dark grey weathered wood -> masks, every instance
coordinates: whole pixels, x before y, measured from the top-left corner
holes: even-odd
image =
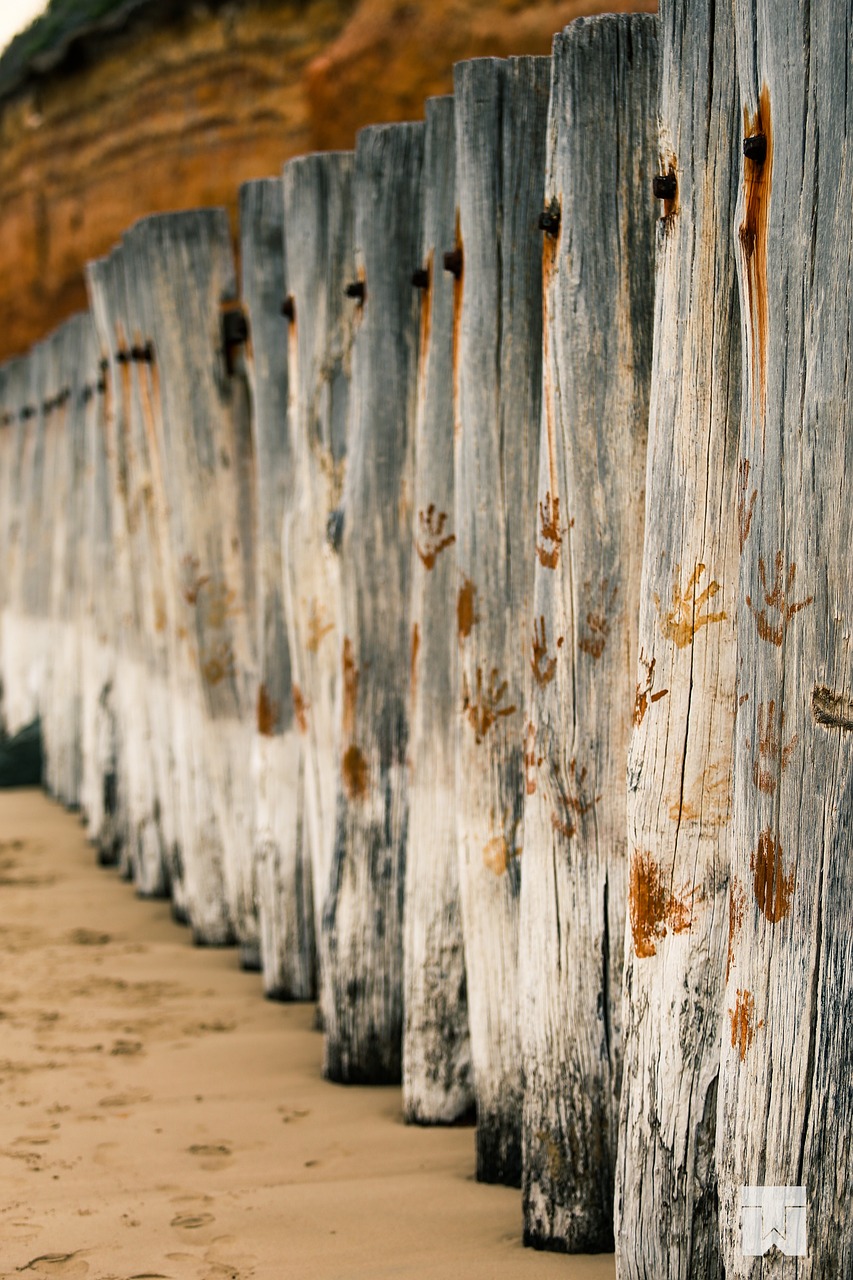
[[[365,129],[358,135],[354,181],[356,265],[364,291],[354,345],[341,552],[342,681],[339,770],[335,845],[322,937],[326,1027],[324,1073],[332,1080],[381,1083],[401,1079],[403,902],[408,811],[407,788],[409,613],[414,423],[417,367],[418,303],[410,278],[419,250],[423,125],[407,124]]]
[[[284,515],[283,554],[285,608],[292,666],[294,710],[301,739],[303,840],[310,859],[315,915],[315,935],[319,940],[334,848],[338,762],[338,729],[335,705],[341,654],[339,562],[337,552],[326,537],[330,518],[340,509],[345,465],[352,345],[357,312],[343,290],[355,276],[352,192],[354,157],[350,152],[311,155],[290,161],[283,170],[285,255],[290,317],[287,323],[290,394],[288,425],[293,473],[292,496]],[[318,977],[321,1021],[327,985]]]
[[[421,293],[420,347],[414,478],[411,619],[409,838],[407,847],[404,958],[403,1102],[406,1119],[421,1123],[451,1122],[472,1107],[473,1094],[456,832],[455,735],[457,714],[456,569],[454,519],[453,365],[454,279],[443,270],[443,252],[454,240],[456,223],[454,113],[452,96],[427,101],[423,186],[423,226],[419,263],[427,278]]]
[[[853,201],[849,160],[853,127],[849,89],[851,4],[739,1],[735,6],[741,115],[745,136],[764,135],[766,155],[742,160],[736,243],[746,360],[739,468],[743,550],[738,594],[738,682],[728,981],[722,1002],[723,1032],[718,1148],[721,1240],[726,1277],[781,1275],[800,1278],[850,1275],[853,1265],[849,1139],[853,1117],[853,1059],[849,1015],[853,1005],[851,843],[853,760],[851,753],[851,512],[845,486],[853,465],[850,423],[850,211]],[[806,1188],[805,1257],[755,1259],[741,1253],[741,1188],[762,1185]],[[792,1248],[793,1213],[782,1224]]]
[[[454,74],[457,193],[462,261],[456,299],[455,379],[456,383],[455,526],[458,573],[457,622],[460,686],[457,742],[457,824],[472,1054],[478,1111],[477,1172],[479,1179],[519,1185],[521,1174],[521,1087],[517,961],[524,777],[524,709],[530,678],[526,638],[532,603],[533,555],[541,390],[541,320],[542,238],[537,226],[543,199],[550,60],[543,57],[506,60],[482,59],[458,64]]]
[[[293,458],[287,426],[288,378],[286,321],[282,314],[285,287],[282,183],[278,178],[245,184],[240,191],[242,294],[249,321],[251,338],[247,361],[252,400],[257,503],[257,609],[259,680],[257,696],[254,774],[256,791],[255,852],[264,990],[269,995],[287,999],[310,999],[315,993],[315,937],[310,858],[304,834],[303,789],[300,783],[300,746],[294,709],[293,680],[283,601],[282,527],[288,500],[293,494]]]
[[[676,175],[676,196],[660,204],[645,536],[639,619],[639,662],[628,770],[629,912],[626,963],[624,1061],[616,1199],[617,1272],[620,1277],[713,1277],[720,1276],[716,1189],[713,1168],[722,985],[725,966],[730,808],[731,741],[735,694],[734,618],[738,543],[736,515],[736,444],[740,402],[740,351],[732,241],[741,131],[735,98],[733,24],[729,7],[667,1],[660,6],[660,155],[649,171]]]
[[[620,1089],[623,946],[628,873],[625,765],[635,678],[654,300],[654,216],[647,175],[656,149],[657,21],[653,16],[613,16],[578,20],[554,39],[545,209],[561,220],[544,235],[543,394],[534,598],[527,650],[533,685],[527,720],[527,759],[520,943],[522,1053],[524,1078],[523,1143],[524,1237],[531,1245],[576,1253],[613,1250],[613,1193]]]

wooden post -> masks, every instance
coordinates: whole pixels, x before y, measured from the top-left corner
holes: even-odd
[[[454,517],[453,428],[453,368],[454,278],[443,269],[443,253],[453,242],[456,227],[454,109],[452,96],[427,100],[423,187],[423,224],[417,284],[421,300],[419,376],[415,438],[411,618],[409,839],[406,866],[404,963],[403,1107],[407,1120],[422,1123],[450,1123],[472,1107],[473,1096],[456,831],[455,737],[457,712],[456,570]]]
[[[780,1274],[815,1277],[849,1275],[853,1264],[851,1164],[848,1155],[853,1057],[848,1018],[853,992],[850,945],[853,892],[850,879],[853,758],[851,751],[851,513],[844,486],[853,461],[848,400],[851,276],[849,213],[853,196],[850,168],[851,124],[848,96],[850,3],[810,5],[799,0],[773,5],[746,0],[735,7],[740,90],[732,158],[740,179],[735,242],[745,353],[739,472],[739,514],[742,545],[738,602],[738,684],[728,975],[722,1004],[723,1032],[718,1148],[721,1236],[726,1277]],[[744,1188],[764,1185],[804,1189],[802,1240],[796,1240],[795,1212],[757,1214],[762,1249],[775,1222],[785,1233],[790,1259],[747,1257],[741,1232],[756,1215],[742,1208]]]
[[[168,489],[170,542],[176,571],[178,638],[184,643],[178,658],[177,752],[186,775],[180,788],[190,807],[189,848],[184,850],[184,872],[189,912],[197,939],[215,944],[229,940],[232,923],[250,962],[258,951],[252,836],[254,812],[250,767],[257,690],[254,623],[254,468],[249,430],[245,381],[239,366],[240,327],[224,324],[221,310],[237,293],[226,216],[218,209],[145,219],[125,237],[124,250],[138,262],[147,282],[153,357],[150,391]]]
[[[533,559],[541,389],[541,325],[542,235],[537,224],[543,206],[550,58],[478,59],[456,65],[454,79],[459,237],[447,264],[456,276],[454,373],[456,386],[455,527],[458,572],[457,629],[461,688],[457,724],[457,824],[470,1027],[478,1114],[477,1177],[519,1186],[521,1175],[521,1086],[517,957],[524,779],[524,710],[530,678],[527,638],[533,591]]]
[[[647,174],[656,148],[657,24],[654,16],[609,16],[574,21],[554,42],[543,223],[544,357],[535,584],[526,655],[534,682],[526,728],[526,785],[520,943],[524,1093],[523,1144],[525,1243],[571,1253],[613,1250],[613,1192],[620,1088],[623,945],[628,876],[625,767],[636,665],[654,297],[654,215]]]
[[[47,490],[48,556],[42,570],[47,580],[47,655],[42,694],[42,724],[45,784],[49,791],[69,807],[79,803],[80,697],[80,634],[77,600],[81,553],[79,534],[83,455],[82,450],[81,399],[84,326],[90,322],[87,314],[70,319],[50,337],[51,375],[41,389],[52,458],[52,476]]]
[[[740,408],[740,343],[732,246],[740,125],[735,99],[733,26],[730,7],[666,0],[660,6],[660,155],[649,166],[648,183],[657,169],[658,223],[655,326],[647,476],[647,504],[639,621],[639,659],[628,769],[629,906],[624,1009],[624,1059],[615,1221],[618,1276],[712,1278],[720,1275],[716,1187],[713,1168],[722,986],[726,960],[731,751],[735,690],[735,588],[738,554],[736,437]]]
[[[118,595],[115,604],[121,617],[116,674],[118,735],[126,805],[127,837],[126,864],[140,895],[161,896],[167,891],[166,850],[160,819],[166,801],[162,788],[157,786],[157,757],[162,719],[156,713],[164,702],[153,658],[166,622],[152,547],[158,535],[151,527],[153,512],[150,467],[134,401],[131,355],[133,345],[132,296],[135,288],[128,255],[119,247],[107,259],[90,265],[89,286],[100,342],[108,363],[111,484],[115,521]]]
[[[21,684],[19,641],[21,626],[25,542],[24,537],[35,421],[30,415],[31,399],[31,369],[35,355],[31,354],[4,364],[4,431],[8,432],[11,449],[7,457],[5,517],[8,533],[3,592],[2,651],[3,729],[11,735],[26,724],[26,711],[21,707],[25,696]]]
[[[115,598],[112,532],[112,498],[106,449],[105,420],[106,378],[100,366],[101,353],[93,317],[90,312],[81,360],[84,382],[82,393],[85,446],[81,580],[81,733],[82,765],[81,800],[88,836],[97,847],[99,860],[110,865],[116,860],[117,781],[114,716],[112,706],[115,672]]]
[[[300,776],[300,745],[294,709],[293,680],[283,601],[282,522],[293,487],[293,459],[287,428],[288,375],[286,322],[281,312],[285,291],[282,182],[278,178],[245,184],[240,191],[242,291],[252,337],[247,362],[252,397],[257,497],[257,606],[259,677],[256,706],[255,760],[256,808],[255,851],[264,989],[268,995],[285,999],[311,999],[315,990],[315,936],[310,859],[304,834],[303,793]]]
[[[353,378],[341,542],[341,716],[336,835],[329,891],[324,908],[322,947],[326,1026],[324,1075],[343,1082],[384,1083],[400,1080],[402,1024],[402,926],[407,820],[408,685],[410,652],[408,618],[410,579],[414,420],[417,370],[418,301],[410,281],[419,250],[423,125],[405,124],[365,129],[358,134],[354,183],[357,280],[352,281],[352,306],[360,312],[353,350]]]
[[[303,841],[311,866],[316,939],[320,938],[335,839],[336,792],[339,752],[335,707],[341,651],[339,562],[337,551],[326,535],[341,505],[345,463],[352,345],[357,309],[345,295],[345,286],[355,278],[352,193],[353,153],[333,153],[304,156],[286,164],[283,175],[286,294],[281,297],[288,344],[289,405],[288,426],[292,472],[291,497],[284,514],[283,559],[285,609],[292,670],[292,701],[301,743]],[[322,1009],[326,986],[318,975],[317,987]]]
[[[43,605],[46,583],[46,536],[48,525],[44,515],[46,456],[46,436],[43,387],[51,371],[49,343],[45,341],[33,348],[27,362],[27,378],[21,410],[25,425],[21,515],[21,550],[16,595],[9,638],[10,665],[8,677],[10,697],[10,732],[15,732],[32,721],[40,713],[45,655],[45,629],[38,621],[43,615]]]

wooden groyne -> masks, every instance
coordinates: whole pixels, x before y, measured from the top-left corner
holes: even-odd
[[[846,552],[848,258],[844,24],[853,6],[746,0],[734,7],[662,0],[660,14],[579,19],[555,38],[552,58],[480,59],[456,67],[453,96],[428,101],[424,122],[365,129],[354,152],[306,156],[241,191],[240,278],[221,209],[145,218],[89,270],[90,309],[0,372],[0,655],[6,732],[41,718],[48,790],[83,811],[92,843],[146,895],[168,895],[200,944],[234,944],[277,999],[318,998],[329,1079],[369,1084],[401,1080],[408,1121],[451,1124],[477,1109],[477,1177],[522,1187],[525,1241],[562,1252],[615,1251],[620,1278],[757,1275],[741,1236],[742,1188],[805,1188],[810,1252],[791,1275],[843,1275],[852,1255],[848,1162],[834,1150],[851,1123],[845,1014],[853,989],[845,925],[850,851],[850,605]]]

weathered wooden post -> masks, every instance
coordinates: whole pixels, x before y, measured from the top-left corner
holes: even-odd
[[[410,575],[414,420],[417,369],[418,301],[410,279],[419,250],[423,125],[405,124],[364,129],[358,135],[354,176],[356,279],[347,286],[360,315],[355,338],[341,546],[341,714],[336,834],[329,890],[324,906],[322,975],[326,988],[323,1009],[326,1022],[324,1073],[332,1080],[381,1084],[401,1079],[403,903],[408,812],[407,781]]]
[[[736,439],[740,405],[740,344],[732,248],[740,128],[735,96],[733,25],[730,7],[663,0],[660,7],[660,153],[647,178],[659,200],[655,322],[637,680],[628,768],[629,907],[623,1037],[624,1051],[615,1223],[618,1276],[707,1279],[720,1275],[714,1152],[722,988],[726,959],[731,753],[735,689],[734,617],[738,548]]]
[[[42,704],[45,783],[50,792],[67,805],[76,805],[79,800],[80,702],[80,638],[77,595],[81,553],[79,526],[83,459],[80,392],[82,370],[84,326],[90,322],[87,315],[72,317],[50,337],[52,375],[43,388],[43,403],[53,465],[46,506],[50,535],[47,559],[41,570],[47,579],[48,653]]]
[[[745,350],[738,495],[742,550],[738,602],[738,683],[728,976],[722,1006],[723,1034],[718,1146],[721,1233],[725,1276],[847,1276],[853,1268],[851,1165],[847,1149],[853,1110],[850,1086],[853,1062],[848,1016],[853,1002],[851,844],[853,688],[851,684],[851,513],[844,486],[853,464],[849,403],[850,302],[853,279],[849,250],[853,188],[849,94],[851,4],[746,1],[735,6],[740,95],[732,162],[741,164],[735,243]],[[769,1246],[776,1224],[790,1258],[749,1256]],[[776,1199],[761,1206],[762,1186],[785,1188]]]
[[[254,773],[256,785],[255,854],[264,988],[268,995],[288,999],[311,999],[315,989],[315,937],[310,858],[304,834],[303,797],[300,775],[300,746],[295,713],[290,653],[283,605],[282,523],[293,486],[293,456],[287,429],[288,375],[286,326],[282,311],[285,289],[282,182],[277,178],[245,184],[240,191],[242,290],[251,336],[247,362],[252,398],[257,496],[257,587],[259,682],[257,695]]]
[[[457,823],[470,1030],[478,1116],[477,1177],[482,1180],[519,1185],[521,1176],[521,1085],[517,957],[524,783],[524,709],[530,678],[527,637],[532,603],[541,377],[542,232],[537,227],[543,204],[550,67],[549,58],[477,59],[456,65],[454,79],[459,236],[443,261],[456,278],[454,372],[456,389],[454,530],[458,570],[457,627],[460,684],[457,741]]]
[[[84,478],[82,496],[84,516],[81,585],[81,631],[82,705],[81,730],[83,765],[81,797],[89,839],[97,846],[99,859],[109,864],[117,857],[115,823],[117,800],[114,717],[112,707],[115,672],[115,626],[112,531],[112,503],[106,447],[105,397],[106,383],[94,320],[90,313],[81,363],[85,380],[82,392],[85,444]]]
[[[49,523],[44,514],[46,471],[49,464],[47,453],[43,387],[51,375],[50,343],[46,341],[35,346],[29,354],[25,395],[21,410],[25,426],[25,448],[22,472],[21,537],[21,553],[10,640],[9,702],[12,733],[32,721],[40,712],[44,670],[46,629],[43,625],[47,579],[45,571]]]
[[[285,511],[282,537],[285,610],[292,671],[293,708],[302,744],[301,754],[303,842],[310,861],[316,939],[320,937],[335,840],[336,795],[339,753],[336,702],[342,638],[340,626],[340,576],[334,531],[342,498],[350,390],[351,354],[356,310],[344,290],[355,277],[352,192],[353,153],[330,153],[300,157],[286,164],[283,174],[286,295],[279,300],[287,323],[289,394],[288,426],[293,489]],[[317,983],[322,1012],[325,988],[319,974]]]
[[[0,635],[2,650],[3,728],[11,734],[25,722],[20,717],[21,692],[18,688],[18,636],[20,625],[23,561],[23,532],[25,513],[27,462],[32,431],[28,412],[30,404],[30,356],[24,356],[3,365],[3,429],[8,441],[4,474],[4,521],[7,532],[4,565],[2,631]]]
[[[158,535],[150,527],[154,513],[147,453],[133,405],[131,296],[135,287],[128,254],[120,246],[106,259],[89,265],[89,289],[101,347],[107,362],[109,446],[118,589],[115,605],[121,619],[116,673],[117,695],[117,722],[127,826],[127,847],[121,857],[140,894],[158,897],[167,891],[166,848],[160,821],[165,801],[162,788],[158,787],[156,766],[159,693],[157,678],[151,667],[159,632],[165,631],[165,609],[155,577],[151,546]]]
[[[226,215],[223,210],[202,210],[142,220],[124,238],[124,252],[138,261],[148,283],[148,311],[153,349],[152,405],[168,487],[169,526],[178,597],[178,638],[186,643],[178,658],[180,703],[176,709],[177,747],[185,772],[180,791],[191,813],[184,823],[192,848],[183,850],[187,906],[198,941],[224,943],[235,929],[248,964],[260,961],[253,858],[254,807],[250,765],[257,696],[254,619],[254,474],[246,391],[239,352],[247,335],[242,317],[233,310],[236,286]]]
[[[526,784],[520,942],[522,1054],[524,1079],[523,1142],[524,1236],[531,1245],[576,1253],[613,1250],[613,1192],[620,1088],[623,945],[628,875],[625,766],[635,674],[654,303],[654,210],[648,179],[657,139],[657,21],[653,16],[609,16],[576,21],[554,40],[544,212],[540,221],[543,238],[543,392],[535,582],[526,656],[534,680],[526,727]]]
[[[418,272],[412,282],[421,292],[419,378],[415,438],[411,618],[409,833],[406,866],[404,967],[403,1104],[407,1120],[422,1123],[452,1122],[471,1108],[473,1096],[456,831],[455,735],[458,716],[454,507],[453,363],[454,279],[443,268],[443,252],[453,241],[456,228],[454,110],[452,96],[427,101],[423,179],[423,225]]]

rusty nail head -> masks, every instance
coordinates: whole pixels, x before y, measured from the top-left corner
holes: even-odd
[[[551,205],[548,210],[544,211],[539,215],[538,224],[539,229],[551,236],[556,236],[559,231],[560,225],[560,210],[558,205],[554,201]]]
[[[152,342],[148,341],[144,346],[134,346],[131,353],[133,361],[152,364],[154,355]]]
[[[411,282],[414,287],[421,290],[429,288],[429,273],[427,269],[423,268],[418,268],[412,273]]]
[[[128,363],[131,358],[131,354],[125,349],[120,349],[116,354],[116,360],[120,365]]]
[[[451,273],[457,281],[461,277],[463,261],[462,248],[458,247],[443,254],[443,263],[445,271]]]
[[[281,313],[287,320],[292,322],[295,317],[295,301],[292,294],[288,294],[284,300],[281,307]]]
[[[653,179],[653,193],[655,197],[660,200],[671,200],[675,198],[677,187],[677,181],[674,173],[671,172],[664,175],[656,175]]]
[[[96,384],[96,388],[97,392],[101,394],[105,393],[106,389],[106,383],[105,379],[101,378]]]
[[[743,138],[743,153],[745,157],[760,165],[764,163],[767,152],[767,140],[765,134],[760,133]]]
[[[222,312],[222,333],[223,343],[226,347],[240,345],[248,340],[248,325],[246,317],[242,309],[234,307]]]
[[[365,298],[365,285],[364,281],[359,280],[346,285],[345,295],[349,298],[363,302]]]

